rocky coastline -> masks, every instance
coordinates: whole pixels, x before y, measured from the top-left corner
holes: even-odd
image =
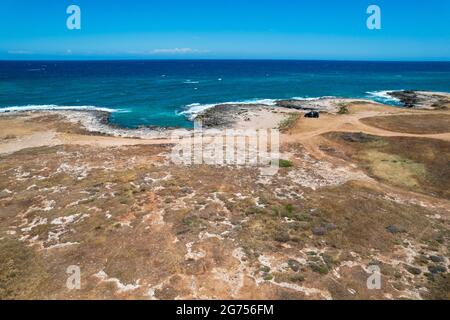
[[[279,100],[272,104],[252,104],[246,103],[238,104],[218,104],[196,115],[193,120],[202,124],[203,128],[209,129],[238,128],[275,128],[292,113],[306,113],[310,111],[317,111],[321,113],[339,114],[343,105],[359,103],[367,103],[383,105],[372,100],[328,97],[314,99],[293,99]],[[12,111],[0,113],[0,116],[14,115],[18,113],[39,114],[43,113],[60,115],[72,123],[77,124],[92,134],[130,138],[149,139],[155,139],[168,138],[175,130],[188,132],[192,129],[152,126],[143,126],[136,128],[125,128],[111,122],[111,112],[99,110],[75,110],[56,110]],[[450,107],[450,93],[444,93],[413,90],[387,92],[389,96],[399,100],[403,108],[409,108],[431,110],[429,109],[443,110]]]
[[[405,108],[426,109],[445,109],[449,107],[450,103],[450,94],[448,93],[431,92],[414,90],[405,90],[399,91],[388,92],[389,95],[399,100]]]

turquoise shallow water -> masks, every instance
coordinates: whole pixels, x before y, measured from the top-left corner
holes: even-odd
[[[114,111],[111,118],[113,123],[127,127],[147,125],[192,127],[189,115],[213,104],[227,102],[255,102],[263,99],[270,104],[274,99],[301,98],[311,98],[327,96],[359,98],[369,98],[395,105],[395,101],[386,97],[384,91],[414,89],[450,92],[450,62],[353,62],[331,61],[227,61],[223,60],[209,61],[179,61],[33,61],[0,62],[0,110],[13,107],[22,108],[101,108]]]

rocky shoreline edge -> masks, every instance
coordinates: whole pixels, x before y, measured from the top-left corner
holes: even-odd
[[[347,104],[358,103],[384,104],[368,99],[330,98],[325,97],[312,100],[295,99],[277,100],[274,105],[245,103],[229,104],[218,104],[196,115],[193,120],[200,124],[206,129],[236,128],[240,129],[255,128],[253,129],[275,128],[292,113],[306,113],[310,111],[316,111],[326,113],[340,113],[344,111]],[[58,110],[52,109],[44,110],[0,112],[0,116],[4,116],[20,114],[58,114],[70,122],[77,124],[91,134],[129,138],[152,139],[160,139],[167,138],[176,131],[190,134],[193,130],[189,128],[182,128],[151,126],[144,126],[136,128],[125,128],[110,122],[111,112],[98,110],[79,110],[75,109]],[[450,93],[414,90],[388,91],[388,95],[398,100],[403,108],[433,110],[442,110],[450,107]]]

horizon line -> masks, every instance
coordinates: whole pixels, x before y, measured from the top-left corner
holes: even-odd
[[[386,62],[423,63],[450,63],[450,60],[412,60],[390,59],[382,60],[374,59],[370,60],[362,59],[308,59],[286,58],[157,58],[153,59],[143,58],[91,58],[84,59],[82,58],[66,59],[60,59],[56,58],[46,59],[4,59],[0,58],[0,62],[50,62],[105,62],[112,61],[110,62],[119,61],[294,61],[317,62]]]

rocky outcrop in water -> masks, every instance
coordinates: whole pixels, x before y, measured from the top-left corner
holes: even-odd
[[[323,98],[325,99],[303,100],[292,99],[284,100],[279,100],[275,102],[275,105],[263,104],[219,104],[201,113],[194,119],[198,121],[201,120],[204,128],[218,128],[229,127],[240,121],[250,121],[259,113],[263,110],[267,110],[271,113],[277,110],[282,110],[287,113],[296,111],[313,112],[316,116],[320,112],[337,112],[339,109],[339,103],[345,100],[343,99],[333,99]]]
[[[195,121],[201,121],[204,128],[221,128],[225,127],[230,126],[234,123],[240,118],[246,118],[249,110],[255,110],[262,107],[268,107],[265,105],[259,105],[253,104],[249,105],[243,104],[222,104],[206,110],[203,113],[196,117]]]
[[[445,109],[449,107],[450,103],[450,94],[446,93],[427,92],[423,91],[407,90],[402,91],[397,91],[389,92],[388,94],[397,99],[402,103],[404,107],[408,108],[427,109]]]
[[[303,111],[331,112],[336,111],[334,104],[338,99],[319,98],[321,99],[312,99],[314,100],[302,99],[303,100],[296,99],[280,100],[276,102],[276,107],[282,107],[288,109],[293,109]]]
[[[282,107],[291,109],[302,110],[311,110],[311,106],[305,103],[305,101],[301,100],[297,100],[292,99],[288,100],[281,100],[276,102],[276,104],[278,107]]]

